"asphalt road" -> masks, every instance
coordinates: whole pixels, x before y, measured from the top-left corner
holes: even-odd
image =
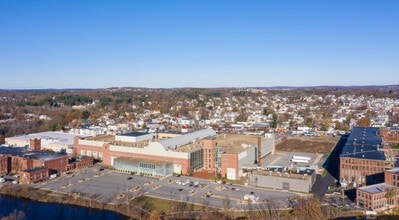
[[[213,181],[183,176],[177,177],[173,176],[161,179],[152,177],[128,174],[105,170],[99,172],[99,164],[93,167],[73,172],[72,174],[66,174],[46,182],[35,184],[34,187],[41,188],[88,197],[104,203],[123,203],[138,196],[143,195],[171,200],[180,201],[220,208],[233,208],[239,210],[244,209],[244,210],[256,208],[284,208],[288,203],[287,199],[297,196],[291,192],[235,185],[216,183]],[[252,195],[259,198],[258,202],[250,205],[243,199],[245,195]],[[179,181],[187,184],[178,184]],[[196,181],[199,185],[195,186]]]

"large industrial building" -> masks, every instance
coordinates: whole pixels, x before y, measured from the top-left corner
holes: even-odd
[[[382,174],[386,170],[393,168],[395,163],[394,159],[391,155],[389,149],[383,149],[383,141],[380,135],[380,129],[373,127],[354,127],[349,135],[340,155],[340,181],[345,185],[361,186],[368,184],[372,184],[375,179],[375,175]]]
[[[308,168],[301,168],[287,167],[280,168],[268,168],[260,170],[253,171],[253,174],[251,174],[251,182],[256,186],[277,189],[284,190],[288,190],[307,193],[311,191],[312,187],[316,180],[316,175],[315,170]]]
[[[362,208],[366,210],[375,211],[382,211],[390,209],[399,207],[399,193],[398,189],[399,185],[399,168],[394,168],[384,172],[384,183],[375,184],[358,188],[356,191],[356,197],[357,205]]]
[[[204,170],[215,170],[222,175],[221,177],[232,180],[236,180],[246,175],[244,168],[249,167],[260,167],[262,166],[261,162],[263,157],[274,152],[275,148],[275,143],[274,134],[267,134],[264,136],[260,136],[237,134],[222,134],[211,140],[204,140]],[[216,154],[215,163],[211,158],[213,154]]]
[[[385,143],[388,143],[392,145],[398,145],[399,143],[399,128],[389,128],[387,129],[383,129],[380,131],[381,135],[382,136]]]
[[[204,170],[229,179],[239,179],[242,173],[242,167],[250,165],[258,164],[259,158],[266,154],[271,153],[274,149],[274,136],[271,134],[263,137],[259,136],[232,134],[217,134],[213,129],[204,129],[188,133],[178,134],[169,134],[165,133],[155,134],[142,133],[138,132],[118,135],[101,135],[93,137],[79,138],[75,138],[75,144],[74,146],[76,155],[90,156],[96,159],[102,160],[105,166],[111,166],[115,169],[131,172],[135,172],[157,176],[167,176],[175,173],[189,175],[198,170]]]
[[[68,133],[58,132],[43,132],[39,133],[36,133],[5,138],[5,144],[10,146],[17,147],[28,147],[33,149],[31,140],[40,140],[40,148],[35,150],[50,150],[56,152],[64,152],[69,155],[73,155],[74,139],[77,135]]]
[[[75,149],[76,155],[90,156],[96,159],[101,160],[105,166],[112,166],[116,169],[133,172],[144,172],[135,168],[136,161],[156,165],[147,161],[155,161],[173,164],[173,169],[156,173],[152,172],[144,173],[159,176],[169,175],[176,173],[189,174],[199,167],[203,162],[203,152],[201,142],[204,138],[216,136],[216,132],[211,129],[202,130],[170,138],[165,138],[161,135],[142,133],[137,132],[118,135],[103,135],[91,137],[75,139]],[[131,158],[136,159],[129,164],[122,158]]]
[[[20,172],[20,171],[32,169],[38,167],[45,167],[51,172],[61,173],[67,170],[68,160],[68,156],[65,154],[31,151],[33,150],[25,148],[17,147],[12,147],[2,146],[0,149],[0,175],[8,174],[10,173],[15,174]]]

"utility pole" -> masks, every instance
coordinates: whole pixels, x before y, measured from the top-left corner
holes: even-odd
[[[342,186],[341,190],[342,198],[342,206],[343,208],[345,204],[344,203],[345,196],[344,192],[344,188]]]

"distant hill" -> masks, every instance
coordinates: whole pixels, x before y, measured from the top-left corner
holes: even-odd
[[[297,87],[289,86],[283,86],[261,87],[205,87],[201,88],[189,87],[164,88],[156,88],[134,87],[116,87],[89,89],[91,88],[74,88],[56,89],[52,88],[42,89],[0,89],[0,92],[51,92],[74,91],[93,91],[100,90],[98,91],[107,90],[116,90],[114,91],[123,90],[162,90],[191,90],[200,89],[198,90],[207,89],[223,90],[226,89],[251,89],[274,90],[346,90],[351,89],[372,90],[379,89],[377,90],[386,89],[395,89],[393,90],[399,89],[399,85],[367,85],[363,86],[359,85],[357,86],[301,86]]]

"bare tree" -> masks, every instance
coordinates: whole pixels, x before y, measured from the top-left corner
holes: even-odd
[[[223,204],[223,208],[226,212],[227,211],[230,209],[230,199],[228,195],[224,195],[226,196],[224,197],[222,202]]]

